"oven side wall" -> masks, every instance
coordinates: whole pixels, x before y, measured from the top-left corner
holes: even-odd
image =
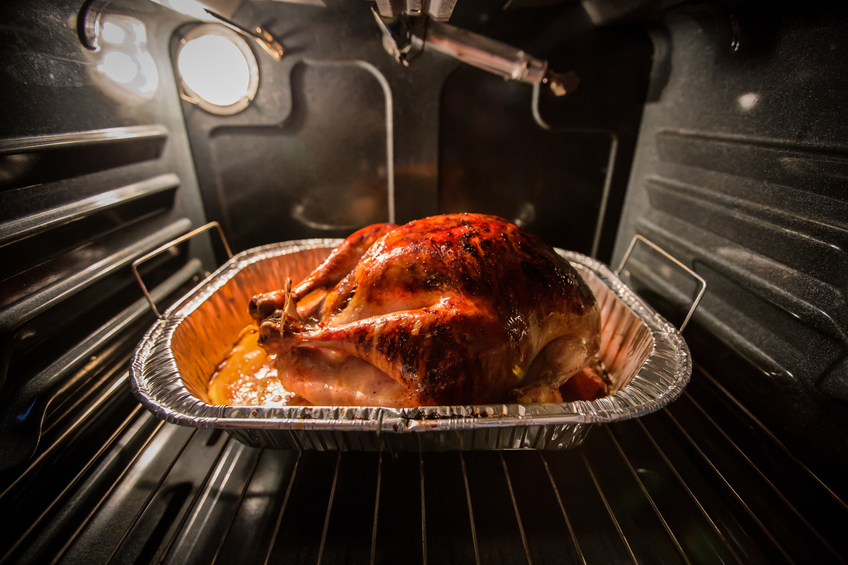
[[[76,402],[67,400],[78,392],[86,398],[112,386],[112,378],[128,379],[124,364],[153,317],[129,266],[133,260],[206,222],[165,39],[184,18],[151,2],[90,2],[40,0],[31,2],[4,2],[0,8],[0,233],[0,458],[0,469],[25,462],[54,418],[72,413]],[[139,269],[161,308],[214,265],[209,240],[202,237],[147,262]],[[86,49],[77,27],[87,6],[92,17],[102,10],[100,26],[112,26],[111,43],[101,36],[99,50]]]
[[[612,263],[617,266],[635,233],[644,236],[687,264],[708,282],[707,292],[685,335],[696,360],[796,452],[826,468],[830,462],[845,469],[848,389],[848,305],[845,298],[848,275],[848,201],[845,182],[848,165],[848,106],[844,95],[848,86],[848,24],[843,13],[824,13],[812,4],[763,9],[707,6],[680,7],[666,14],[652,32],[655,53],[654,68]],[[639,244],[626,268],[633,284],[643,293],[661,298],[668,318],[679,321],[695,294],[694,282]]]

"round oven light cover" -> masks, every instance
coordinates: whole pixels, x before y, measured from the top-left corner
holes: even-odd
[[[243,111],[254,98],[258,89],[259,77],[257,60],[245,39],[227,27],[217,24],[200,24],[190,29],[182,38],[176,54],[176,68],[179,79],[181,97],[208,112],[219,115],[231,115]]]

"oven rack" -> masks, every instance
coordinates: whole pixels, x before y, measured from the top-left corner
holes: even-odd
[[[696,364],[691,385],[679,400],[660,412],[638,419],[596,428],[582,447],[561,452],[516,451],[424,453],[346,453],[261,450],[244,446],[219,431],[190,429],[159,421],[133,401],[127,385],[126,358],[119,358],[107,374],[92,378],[94,394],[80,388],[82,399],[62,399],[50,414],[62,424],[46,422],[43,446],[25,469],[2,475],[0,563],[532,563],[561,562],[588,563],[759,563],[846,562],[848,543],[843,534],[848,523],[844,483],[828,485],[796,458],[702,366]]]

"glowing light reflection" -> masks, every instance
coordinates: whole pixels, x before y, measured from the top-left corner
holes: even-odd
[[[737,100],[739,107],[744,111],[749,111],[755,107],[759,100],[759,96],[755,93],[745,93],[740,96]]]
[[[187,86],[206,101],[219,106],[231,106],[247,95],[250,81],[250,72],[248,63],[244,55],[232,41],[219,35],[205,35],[187,42],[180,51],[177,64],[181,76]]]
[[[126,32],[120,27],[111,22],[105,22],[101,28],[100,35],[103,40],[114,45],[122,45],[126,39]]]
[[[131,56],[125,53],[117,51],[112,51],[105,54],[102,62],[97,68],[113,80],[121,84],[128,84],[134,80],[138,74],[139,66]]]
[[[130,91],[148,98],[157,90],[159,81],[157,66],[147,49],[147,40],[146,27],[137,19],[126,16],[108,14],[104,16],[99,33],[102,46],[99,64],[95,67],[110,79],[122,87],[123,92]]]

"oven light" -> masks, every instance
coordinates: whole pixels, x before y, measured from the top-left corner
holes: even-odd
[[[258,67],[255,57],[246,41],[224,26],[213,24],[202,24],[189,31],[183,38],[177,54],[176,66],[180,78],[181,94],[184,99],[197,105],[208,112],[223,115],[231,115],[243,110],[255,96],[258,86]]]
[[[243,55],[231,41],[218,35],[206,35],[193,40],[181,49],[178,61],[179,71],[186,84],[198,95],[212,104],[226,107],[235,103],[246,94],[249,83],[249,70],[247,62]]]

